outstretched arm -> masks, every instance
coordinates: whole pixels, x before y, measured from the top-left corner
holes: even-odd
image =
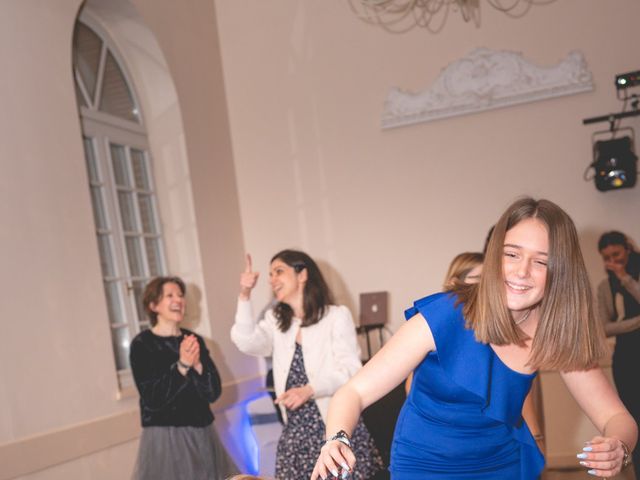
[[[380,351],[346,384],[337,391],[331,400],[326,425],[328,439],[342,429],[350,435],[353,431],[363,409],[375,402],[403,381],[407,376],[424,358],[427,354],[436,348],[430,328],[422,315],[417,314],[405,323]],[[355,463],[355,458],[350,448],[342,442],[336,440],[325,443],[310,479],[327,478],[329,473],[337,475],[338,470],[351,470]]]
[[[615,390],[600,368],[597,367],[586,371],[565,372],[561,374],[564,381],[569,390],[581,408],[600,432],[602,436],[597,436],[586,442],[582,452],[578,454],[579,463],[588,469],[590,474],[600,477],[611,477],[617,475],[622,468],[625,455],[625,446],[631,451],[635,447],[638,434],[638,428],[634,420],[622,403]]]

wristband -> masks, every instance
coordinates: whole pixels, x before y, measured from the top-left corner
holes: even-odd
[[[620,440],[620,443],[623,449],[624,455],[623,454],[622,469],[623,469],[629,465],[631,460],[630,456],[631,457],[629,448],[624,442]]]
[[[328,440],[327,441],[327,442],[336,440],[344,444],[350,448],[352,448],[351,442],[349,437],[347,433],[343,430],[340,430]]]
[[[184,363],[179,359],[178,358],[177,364],[181,367],[187,370],[188,370],[193,367],[192,366]]]

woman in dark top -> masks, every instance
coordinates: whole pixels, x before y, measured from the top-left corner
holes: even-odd
[[[140,395],[141,420],[143,431],[133,478],[137,480],[187,479],[192,480],[221,480],[238,471],[222,445],[213,425],[214,417],[209,407],[221,394],[221,384],[218,372],[201,337],[179,326],[185,315],[186,302],[184,297],[186,289],[184,282],[179,277],[157,277],[148,284],[143,295],[144,308],[150,319],[152,328],[137,335],[131,343],[130,362],[136,385]]]
[[[618,231],[609,231],[601,236],[598,245],[598,249],[602,257],[608,277],[598,285],[598,310],[600,318],[604,325],[607,336],[616,336],[616,344],[612,361],[612,373],[620,397],[636,421],[640,423],[640,386],[637,369],[640,364],[640,254],[635,249],[625,234]],[[636,477],[640,479],[640,448],[633,451],[633,461]]]

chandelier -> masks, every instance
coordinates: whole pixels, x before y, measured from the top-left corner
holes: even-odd
[[[477,27],[480,23],[480,0],[349,0],[349,4],[356,15],[367,23],[378,25],[391,33],[403,33],[417,26],[424,28],[434,33],[438,32],[443,28],[450,11],[459,12],[462,16],[465,22],[473,21]],[[527,13],[532,6],[551,3],[556,0],[486,0],[487,4],[511,17],[520,17]]]

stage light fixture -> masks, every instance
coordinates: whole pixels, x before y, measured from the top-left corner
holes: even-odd
[[[636,185],[637,173],[637,157],[634,151],[634,146],[633,137],[629,136],[596,141],[593,145],[593,161],[592,166],[595,171],[594,179],[596,188],[601,191],[605,191],[623,188],[631,188]]]
[[[629,88],[635,86],[640,85],[640,71],[631,72],[617,75],[616,74],[615,81],[615,85],[618,90],[623,89]]]

